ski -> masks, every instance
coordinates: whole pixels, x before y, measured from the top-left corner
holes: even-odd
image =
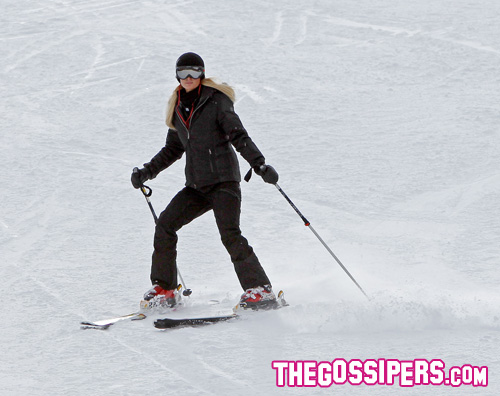
[[[132,320],[141,320],[146,318],[145,314],[141,312],[135,312],[127,315],[123,315],[111,318],[100,320],[93,322],[84,321],[80,322],[81,329],[91,329],[106,330],[112,325],[116,323],[121,321]]]
[[[180,327],[187,327],[200,326],[207,325],[219,322],[231,320],[239,317],[240,316],[234,313],[226,315],[205,317],[191,318],[176,319],[170,318],[159,319],[154,322],[154,327],[161,329],[166,329]]]
[[[238,309],[249,310],[270,310],[282,308],[288,305],[284,298],[284,294],[281,289],[276,300],[264,305],[258,306],[249,306],[238,303],[233,309],[233,313],[225,315],[177,319],[169,318],[159,319],[154,322],[154,327],[162,329],[191,326],[192,327],[227,321],[239,317],[237,313]],[[148,301],[141,301],[141,310],[130,314],[113,317],[92,322],[88,321],[80,321],[81,329],[92,329],[105,330],[117,322],[126,321],[133,321],[145,319],[147,315],[144,313],[146,309],[151,308]]]
[[[80,322],[81,329],[92,329],[105,330],[114,324],[118,322],[125,321],[133,321],[145,319],[147,317],[146,313],[149,314],[155,312],[159,309],[166,308],[172,308],[172,306],[162,306],[161,304],[152,302],[153,301],[140,300],[140,306],[139,311],[130,314],[118,316],[114,317],[93,322],[85,321]],[[182,302],[177,303],[175,308],[182,306]],[[180,290],[181,286],[180,284],[177,290]]]
[[[237,312],[239,309],[256,311],[257,310],[273,310],[288,306],[289,305],[284,298],[284,292],[281,290],[278,295],[276,300],[264,305],[256,306],[246,306],[248,305],[238,303],[233,309],[233,313],[225,315],[202,317],[184,318],[180,319],[170,318],[159,319],[154,322],[154,326],[159,329],[168,329],[180,327],[194,327],[203,326],[220,322],[224,322],[241,317]]]

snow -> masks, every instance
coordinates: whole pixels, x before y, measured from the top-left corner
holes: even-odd
[[[1,395],[133,395],[156,394],[217,395],[254,394],[317,395],[338,392],[360,395],[414,394],[493,395],[499,394],[500,240],[500,73],[500,3],[486,0],[356,1],[251,1],[3,0],[0,33],[2,157],[0,230],[1,296],[4,306],[1,328],[0,387]],[[290,307],[277,311],[245,315],[242,320],[200,328],[160,331],[151,326],[154,319],[118,324],[107,331],[80,330],[78,322],[133,312],[148,285],[154,223],[142,194],[130,186],[131,169],[149,160],[164,144],[166,102],[175,85],[174,61],[185,51],[197,51],[205,60],[208,75],[219,77],[237,88],[236,110],[255,142],[280,174],[279,183],[372,299],[368,302],[279,193],[256,177],[243,185],[242,227],[276,288],[285,290]],[[334,386],[330,389],[276,387],[272,360],[331,360],[336,359],[442,359],[448,367],[467,364],[489,367],[489,387]],[[209,213],[180,232],[179,267],[192,293],[185,310],[174,314],[229,312],[242,292]],[[158,213],[184,184],[182,159],[149,184],[153,191],[152,202]],[[242,159],[242,173],[249,169]]]

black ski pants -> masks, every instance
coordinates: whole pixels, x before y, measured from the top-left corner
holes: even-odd
[[[239,182],[224,182],[212,186],[204,192],[188,187],[181,190],[172,200],[165,210],[161,213],[156,226],[154,238],[154,252],[152,257],[151,280],[153,284],[158,284],[165,289],[175,289],[177,285],[176,247],[178,239],[177,232],[182,227],[208,211],[213,210],[223,245],[227,249],[241,285],[244,290],[255,287],[271,284],[256,255],[246,239],[240,231],[241,193]]]

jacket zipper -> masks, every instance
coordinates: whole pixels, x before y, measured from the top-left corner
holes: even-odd
[[[207,97],[202,101],[204,102],[199,103],[197,107],[193,110],[189,118],[188,117],[189,123],[189,125],[186,125],[183,118],[179,112],[176,105],[176,114],[186,129],[187,133],[187,137],[189,141],[190,137],[190,128],[191,122],[194,116],[194,115],[201,107],[203,105],[207,102],[209,98]]]
[[[212,153],[211,149],[208,150],[209,154],[209,159],[211,172],[214,173],[214,169],[212,161]]]
[[[178,118],[180,119],[181,123],[184,127],[186,129],[188,142],[190,139],[190,125],[195,113],[208,101],[209,97],[207,97],[203,100],[204,101],[199,103],[197,107],[192,111],[189,121],[189,126],[185,124],[183,118],[179,112],[177,106],[176,107],[175,112]],[[210,165],[212,173],[214,173],[214,170],[213,165],[211,159],[211,153],[212,155],[211,149],[209,149],[210,159]],[[195,189],[197,188],[196,184],[193,184],[193,185]]]
[[[204,102],[200,102],[198,105],[194,110],[191,115],[191,119],[189,125],[190,126],[194,116],[197,111],[207,102],[209,98],[207,97],[202,101]],[[189,129],[191,128],[188,128],[188,140],[189,138]]]

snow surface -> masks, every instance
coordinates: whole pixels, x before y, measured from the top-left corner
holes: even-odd
[[[380,395],[496,395],[500,393],[500,272],[498,268],[500,253],[500,2],[493,0],[360,0],[258,1],[2,0],[0,39],[2,154],[0,232],[2,321],[1,328],[0,387],[1,395],[244,395],[321,395],[325,394]],[[153,319],[117,325],[107,331],[80,330],[78,322],[133,312],[148,285],[154,223],[141,193],[130,186],[131,169],[149,160],[164,144],[166,100],[175,86],[174,67],[176,58],[185,51],[196,51],[205,59],[208,76],[217,76],[237,88],[237,111],[255,142],[280,174],[279,183],[370,296],[369,303],[273,186],[255,178],[243,185],[242,228],[277,289],[284,289],[291,307],[275,312],[251,314],[236,322],[159,332],[152,325]],[[332,360],[336,358],[442,359],[448,366],[468,364],[490,367],[488,388],[461,387],[335,386],[329,389],[276,388],[272,360]],[[180,231],[179,268],[193,293],[185,310],[175,315],[228,312],[242,293],[210,214]],[[151,182],[153,207],[159,212],[184,184],[183,159]]]

